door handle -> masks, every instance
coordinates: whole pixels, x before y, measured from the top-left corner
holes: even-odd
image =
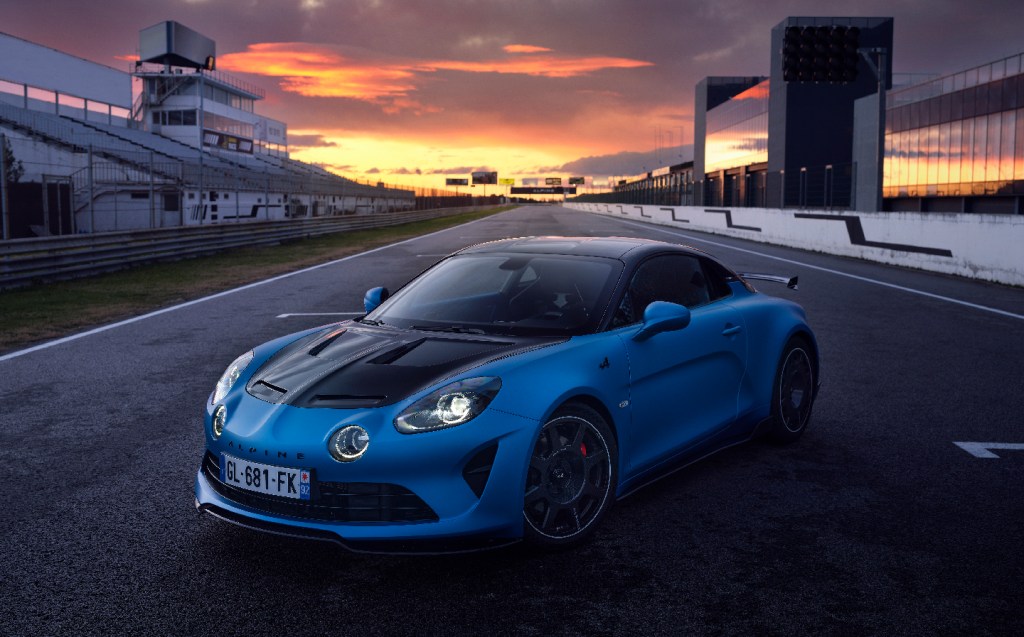
[[[724,336],[731,336],[737,334],[742,331],[742,326],[732,325],[728,325],[723,329],[722,334]]]

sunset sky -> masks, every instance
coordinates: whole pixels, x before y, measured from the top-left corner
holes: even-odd
[[[496,170],[500,177],[529,178],[630,175],[689,158],[692,137],[693,85],[706,75],[755,75],[768,73],[770,28],[790,15],[874,15],[895,17],[895,72],[951,72],[1024,51],[1024,3],[1019,0],[712,1],[668,0],[160,0],[2,0],[0,31],[123,70],[137,53],[139,30],[164,20],[175,20],[217,41],[218,69],[243,78],[268,92],[256,111],[288,123],[292,157],[322,164],[349,177],[409,186],[444,187],[445,176],[464,177],[474,170]]]

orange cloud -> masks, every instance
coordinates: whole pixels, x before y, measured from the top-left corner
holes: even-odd
[[[344,97],[370,101],[375,101],[381,98],[400,97],[415,89],[414,72],[399,65],[378,65],[346,57],[329,48],[299,43],[260,43],[251,45],[243,52],[226,54],[218,58],[218,68],[225,70],[284,78],[281,85],[284,90],[311,97]]]
[[[652,66],[652,62],[604,56],[570,57],[552,54],[479,61],[444,60],[422,61],[379,59],[349,55],[334,47],[299,43],[259,43],[249,45],[246,51],[223,55],[218,58],[219,69],[283,78],[280,85],[283,90],[311,97],[343,97],[380,104],[388,114],[407,110],[418,113],[436,112],[436,108],[421,103],[409,97],[418,87],[421,76],[439,71],[510,74],[557,78],[580,76],[607,69],[626,69]],[[515,53],[527,52],[540,53],[550,50],[526,45],[508,45],[504,50]]]
[[[384,113],[391,114],[396,114],[404,111],[408,111],[420,116],[425,113],[437,113],[442,111],[443,109],[433,106],[424,104],[416,100],[403,97],[396,97],[381,106]]]
[[[417,68],[425,70],[449,70],[478,73],[520,74],[556,78],[563,78],[584,75],[601,70],[616,68],[637,68],[654,65],[648,62],[623,58],[599,57],[566,58],[554,56],[531,56],[523,58],[474,62],[462,61],[441,61],[427,63]]]
[[[518,44],[511,44],[503,47],[503,50],[509,53],[527,53],[550,52],[550,48],[538,46]]]

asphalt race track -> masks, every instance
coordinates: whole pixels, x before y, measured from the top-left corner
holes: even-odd
[[[184,635],[449,634],[1006,635],[1024,630],[1024,291],[551,207],[527,207],[30,351],[0,356],[0,552],[0,633],[7,635]],[[538,555],[520,547],[479,554],[433,557],[354,555],[329,544],[259,534],[196,514],[191,491],[203,444],[201,409],[222,370],[236,355],[269,338],[336,319],[314,313],[359,312],[364,291],[378,284],[395,288],[446,253],[474,242],[529,234],[624,235],[692,243],[739,269],[800,276],[800,291],[762,282],[759,289],[802,302],[821,342],[824,383],[809,432],[788,448],[754,441],[690,466],[618,503],[592,542],[574,551]],[[1009,443],[1023,448],[971,453],[953,442]]]

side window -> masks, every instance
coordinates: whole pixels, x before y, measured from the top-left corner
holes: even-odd
[[[715,301],[730,296],[732,292],[728,282],[734,275],[718,263],[709,259],[702,258],[701,262],[704,268],[704,273],[706,278],[710,301]]]
[[[633,277],[613,318],[612,327],[618,327],[642,321],[644,309],[653,301],[666,301],[692,308],[707,304],[711,299],[707,280],[701,263],[697,258],[685,255],[665,255],[652,258],[640,265]]]

